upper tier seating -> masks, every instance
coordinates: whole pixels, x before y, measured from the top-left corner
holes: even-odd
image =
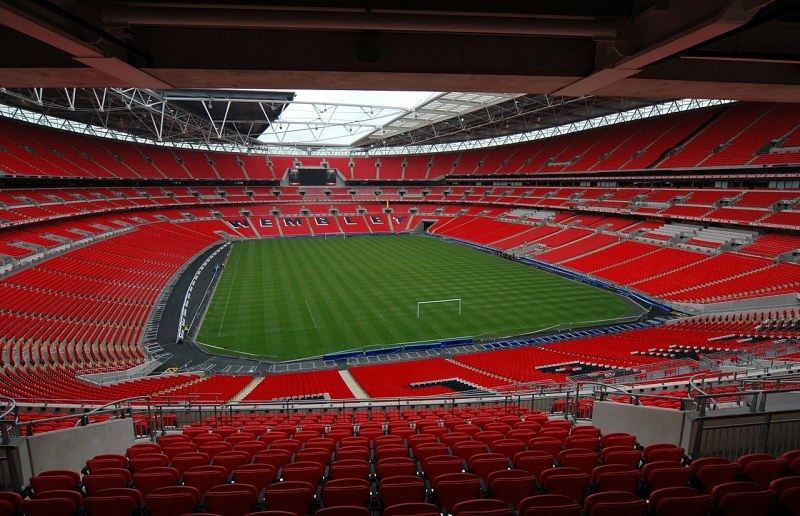
[[[8,175],[67,177],[152,179],[177,178],[236,180],[249,179],[281,179],[297,158],[305,166],[321,166],[323,160],[349,180],[406,180],[437,179],[449,174],[461,175],[556,172],[565,173],[590,171],[643,170],[655,165],[659,168],[711,167],[800,162],[794,142],[800,111],[795,105],[739,103],[643,120],[504,147],[431,155],[340,158],[336,157],[219,155],[212,153],[103,140],[2,120],[0,131],[4,143],[0,152],[0,170]]]

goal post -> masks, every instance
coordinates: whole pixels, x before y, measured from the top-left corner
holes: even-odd
[[[458,303],[458,314],[461,315],[462,313],[462,298],[454,298],[452,299],[443,299],[437,300],[419,301],[417,304],[417,318],[420,318],[421,314],[421,309],[422,305],[428,304],[447,303]]]

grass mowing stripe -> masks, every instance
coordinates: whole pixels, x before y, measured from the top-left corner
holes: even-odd
[[[219,295],[213,298],[197,339],[202,342],[252,353],[276,356],[283,359],[314,356],[333,351],[464,336],[504,335],[531,331],[557,324],[616,318],[629,314],[632,307],[614,294],[481,252],[433,238],[406,235],[324,239],[320,238],[251,240],[235,243],[220,282]],[[421,317],[417,319],[417,301],[462,298],[463,313],[459,317],[456,303],[422,305]]]

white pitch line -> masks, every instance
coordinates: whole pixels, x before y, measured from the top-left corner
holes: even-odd
[[[378,311],[376,309],[376,313],[380,316],[382,320],[386,321],[386,320],[382,314]]]
[[[304,298],[304,301],[306,305],[308,311],[310,315],[315,328],[316,329],[318,329],[318,327],[313,316],[313,314],[307,301],[308,300]]]
[[[222,336],[221,331],[222,330],[228,307],[231,296],[231,293],[234,288],[234,284],[236,276],[238,269],[239,262],[241,258],[241,254],[237,254],[237,262],[233,272],[233,275],[231,281],[231,286],[228,292],[220,324],[220,327],[218,331],[218,336]]]

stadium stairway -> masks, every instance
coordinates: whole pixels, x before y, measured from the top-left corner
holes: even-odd
[[[459,366],[482,374],[500,379],[506,381],[510,384],[512,384],[516,381],[514,379],[502,376],[491,372],[486,370],[480,369],[476,367],[457,361],[451,358],[444,358],[448,361]]]
[[[254,377],[248,384],[233,397],[231,398],[230,402],[239,402],[243,400],[248,394],[256,388],[263,379],[263,377]]]
[[[366,392],[350,373],[349,370],[339,370],[339,373],[347,386],[353,394],[357,399],[366,399],[370,397]]]

